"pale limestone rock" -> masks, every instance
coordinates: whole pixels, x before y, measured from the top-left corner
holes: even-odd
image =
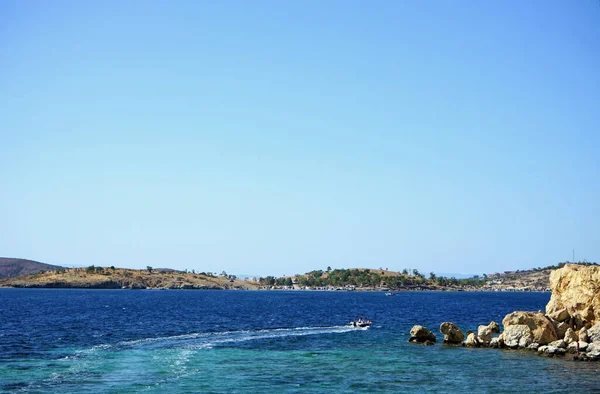
[[[472,332],[468,334],[467,338],[464,343],[465,346],[468,347],[479,347],[480,345],[480,343],[475,333]]]
[[[556,327],[557,337],[560,338],[564,338],[565,335],[570,326],[567,322],[560,322],[555,325]]]
[[[579,338],[580,341],[589,342],[590,342],[589,335],[588,337],[588,332],[587,328],[584,327],[583,329],[582,327],[578,334]]]
[[[494,348],[499,348],[504,346],[504,344],[503,337],[501,336],[497,337],[492,338],[489,344],[489,347]]]
[[[477,334],[481,342],[485,344],[489,344],[491,340],[491,335],[492,333],[496,333],[500,332],[498,323],[494,322],[492,322],[486,326],[482,325],[481,324],[478,328],[478,332]]]
[[[478,331],[477,335],[482,343],[487,344],[491,341],[491,329],[487,326],[481,325],[478,327]]]
[[[554,341],[549,344],[548,345],[548,346],[555,347],[562,349],[566,349],[567,348],[567,344],[564,340],[560,339],[555,341]]]
[[[566,310],[569,316],[571,316],[576,329],[581,328],[586,320],[592,324],[600,320],[600,266],[586,266],[574,264],[567,264],[563,268],[553,271],[550,275],[550,286],[552,291],[552,295],[550,300],[546,307],[546,313],[550,316],[564,317],[562,310]]]
[[[569,343],[575,342],[579,340],[579,338],[577,334],[572,328],[568,328],[566,331],[565,335],[563,337],[566,344],[571,344]]]
[[[511,331],[511,337],[510,341],[505,334],[504,340],[508,347],[509,343],[513,344],[514,335],[520,334],[522,338],[525,338],[523,331],[524,330],[523,326],[529,329],[531,336],[531,340],[525,347],[529,345],[529,343],[535,342],[541,345],[545,345],[558,339],[554,324],[547,318],[545,316],[543,312],[525,312],[519,311],[506,315],[502,322],[506,332],[512,326],[520,326],[516,331]]]
[[[513,348],[525,348],[534,342],[532,332],[528,325],[521,324],[517,324],[513,325],[505,325],[505,329],[501,336],[504,343],[506,347]]]
[[[427,328],[419,325],[415,325],[410,331],[411,336],[409,340],[411,342],[418,342],[422,343],[426,341],[436,342],[436,338],[434,334],[430,332]]]
[[[488,326],[491,330],[492,333],[500,333],[500,327],[498,323],[494,321],[492,321]]]
[[[549,345],[545,345],[547,346],[540,346],[538,349],[538,354],[549,355],[547,356],[560,355],[564,355],[567,351],[564,349]]]
[[[550,313],[548,313],[548,316],[557,322],[563,322],[571,318],[566,308],[563,309]]]
[[[567,352],[572,354],[577,353],[577,351],[581,352],[585,352],[587,350],[588,344],[588,343],[580,341],[579,342],[579,347],[577,341],[573,342],[571,342],[567,347]]]
[[[444,343],[448,343],[457,344],[461,343],[464,339],[464,334],[454,323],[450,322],[445,322],[440,325],[440,332],[444,334]]]
[[[600,343],[600,321],[586,331],[590,342],[596,343]]]

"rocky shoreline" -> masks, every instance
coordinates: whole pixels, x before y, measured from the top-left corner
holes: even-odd
[[[486,347],[500,349],[519,349],[536,352],[543,356],[563,356],[574,360],[591,361],[600,361],[600,266],[585,266],[572,264],[552,272],[550,279],[552,295],[545,312],[541,311],[534,312],[518,311],[507,314],[502,321],[503,332],[497,322],[478,326],[477,333],[469,331],[465,334],[453,322],[445,322],[440,325],[440,331],[444,336],[443,343],[456,346],[475,347]],[[410,331],[410,342],[422,343],[426,345],[433,345],[437,340],[435,334],[425,327],[416,324]]]

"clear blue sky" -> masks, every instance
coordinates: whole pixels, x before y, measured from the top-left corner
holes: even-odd
[[[261,275],[288,275],[317,269],[363,267],[445,272],[480,273],[545,266],[572,258],[600,261],[600,2],[595,0],[567,1],[187,1],[50,1],[0,1],[0,256],[28,258],[59,265],[94,265],[142,268],[149,266]]]

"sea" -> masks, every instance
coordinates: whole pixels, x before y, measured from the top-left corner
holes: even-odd
[[[439,325],[445,321],[452,321],[464,331],[477,329],[478,325],[500,320],[514,310],[542,311],[550,297],[550,293],[412,292],[400,292],[388,297],[382,292],[298,291],[92,290],[60,289],[0,289],[0,393],[454,393],[600,393],[600,364],[543,357],[531,352],[479,348],[475,349],[443,345]],[[416,324],[425,325],[437,335],[438,341],[433,347],[408,342],[410,328]],[[373,320],[370,329],[351,329],[349,322],[360,317]]]

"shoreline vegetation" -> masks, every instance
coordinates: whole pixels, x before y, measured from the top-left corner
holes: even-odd
[[[567,263],[560,263],[549,267],[486,274],[460,279],[453,277],[438,276],[432,272],[427,276],[414,269],[404,269],[398,272],[381,268],[377,269],[360,268],[315,270],[305,274],[277,277],[271,276],[241,279],[224,271],[219,274],[211,272],[181,271],[165,268],[154,268],[149,266],[144,270],[91,266],[84,268],[67,268],[59,267],[49,270],[40,269],[37,273],[10,278],[0,279],[0,287],[27,288],[72,288],[95,289],[162,289],[201,290],[205,289],[244,290],[295,290],[318,291],[515,291],[550,291],[549,277],[553,270],[563,267]],[[583,265],[595,265],[597,263],[579,262]]]

